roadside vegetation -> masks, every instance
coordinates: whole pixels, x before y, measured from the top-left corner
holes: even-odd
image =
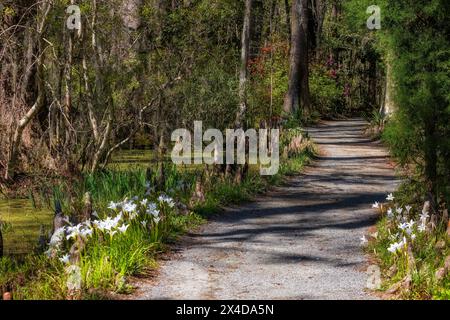
[[[156,268],[158,255],[166,251],[179,236],[204,222],[210,214],[218,213],[224,206],[250,200],[255,195],[283,182],[286,176],[298,173],[314,154],[314,147],[298,128],[285,131],[282,148],[285,152],[278,175],[264,177],[260,175],[258,167],[251,167],[249,173],[240,184],[231,177],[217,176],[206,177],[204,167],[183,170],[171,165],[164,169],[164,186],[158,186],[159,176],[149,177],[149,170],[139,169],[132,171],[107,171],[92,175],[86,175],[80,184],[72,184],[72,193],[66,192],[65,185],[59,187],[55,201],[63,204],[60,218],[65,222],[44,240],[42,247],[36,242],[37,252],[18,257],[3,257],[0,261],[0,291],[9,293],[15,299],[108,299],[117,294],[127,294],[133,291],[129,281],[130,277],[143,275]],[[86,208],[86,203],[80,201],[86,193],[91,195],[91,207]],[[90,216],[83,218],[86,209]]]
[[[435,0],[414,2],[402,1],[379,1],[383,16],[382,29],[375,35],[376,45],[385,60],[387,79],[386,89],[389,99],[385,101],[385,107],[369,115],[370,125],[368,131],[373,137],[380,138],[390,150],[397,164],[402,183],[397,192],[389,196],[387,203],[374,205],[381,216],[374,238],[369,236],[368,252],[372,253],[382,268],[383,289],[394,297],[410,299],[450,299],[450,228],[448,210],[450,199],[450,142],[449,138],[450,102],[448,93],[450,88],[449,65],[450,60],[449,41],[450,28],[447,19],[442,13],[450,9],[448,1]],[[369,5],[369,1],[350,1],[348,9],[357,12],[360,6]]]
[[[21,299],[101,298],[112,292],[129,292],[128,278],[155,267],[157,255],[180,234],[197,225],[222,206],[246,200],[282,181],[286,175],[300,171],[313,151],[301,128],[322,119],[338,119],[364,115],[370,123],[368,133],[384,142],[402,170],[405,182],[395,196],[396,202],[382,207],[378,235],[369,239],[371,251],[382,267],[386,287],[403,282],[396,292],[400,297],[421,298],[448,298],[448,204],[450,200],[450,111],[449,106],[450,32],[446,14],[450,9],[449,0],[380,0],[381,28],[368,29],[370,0],[207,0],[185,1],[147,0],[76,1],[58,0],[5,0],[0,8],[0,198],[28,200],[34,211],[51,210],[49,222],[14,216],[0,223],[0,291]],[[216,163],[208,166],[173,166],[168,160],[173,143],[171,133],[178,128],[192,129],[195,121],[202,120],[204,128],[229,129],[264,129],[281,131],[281,170],[276,176],[261,177],[254,166]],[[37,247],[30,250],[2,239],[19,227],[27,233],[14,242],[36,238]],[[414,268],[407,266],[402,247],[414,260]],[[423,232],[415,229],[422,225],[421,213],[428,216]],[[67,282],[81,285],[68,288]],[[395,216],[387,218],[389,208]],[[406,205],[412,207],[405,217]]]

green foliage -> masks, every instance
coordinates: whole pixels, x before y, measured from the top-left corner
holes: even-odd
[[[368,123],[367,129],[366,130],[366,134],[370,135],[373,139],[379,139],[382,137],[383,133],[386,134],[385,130],[385,126],[387,119],[385,115],[379,110],[374,109],[371,113],[364,113],[363,116]]]
[[[45,189],[51,188],[51,192],[43,192],[39,197],[46,203],[47,207],[52,208],[55,200],[60,201],[64,212],[75,215],[81,211],[83,207],[83,198],[86,192],[90,193],[94,204],[98,208],[104,208],[109,201],[118,201],[125,197],[131,197],[135,195],[145,194],[146,172],[144,169],[137,169],[124,171],[112,170],[101,171],[94,173],[85,173],[79,180],[71,181],[61,181],[49,187],[45,187]]]
[[[311,71],[310,78],[310,87],[312,102],[314,110],[325,116],[332,114],[332,115],[336,115],[341,109],[342,104],[344,103],[343,99],[343,86],[339,82],[332,78],[323,65],[314,65]]]
[[[386,117],[378,110],[373,110],[372,113],[364,115],[367,122],[369,122],[370,126],[378,127],[383,128],[385,124],[386,120]]]
[[[251,77],[251,84],[248,91],[249,108],[247,117],[250,124],[258,124],[262,120],[270,119],[273,117],[280,117],[282,114],[282,109],[284,98],[288,88],[288,73],[289,47],[286,41],[282,39],[273,38],[269,44],[261,48],[258,56],[249,62],[249,66]],[[296,126],[300,125],[297,121]]]
[[[51,261],[44,256],[28,255],[22,260],[17,260],[7,257],[0,258],[0,291],[4,292],[9,291],[13,292],[13,298],[17,300],[33,300],[40,299],[44,300],[57,299],[65,299],[65,279],[62,265],[57,261]]]
[[[449,97],[450,85],[450,30],[447,18],[442,14],[450,9],[449,1],[433,0],[435,1],[419,1],[412,4],[408,1],[387,1],[389,8],[386,12],[386,21],[387,31],[383,36],[389,38],[390,49],[394,54],[393,64],[395,87],[395,104],[398,109],[394,119],[388,126],[385,138],[390,144],[393,152],[403,162],[415,163],[421,176],[425,177],[428,190],[435,198],[442,195],[448,204],[449,198],[448,179],[450,168],[448,158],[450,154],[449,126],[450,120],[450,101]]]
[[[218,128],[225,128],[235,120],[235,111],[237,110],[238,100],[237,88],[238,82],[234,74],[212,60],[202,67],[198,68],[194,71],[190,80],[185,82],[178,90],[179,103],[183,117],[183,121],[188,127],[195,121],[201,119],[207,126]]]
[[[384,87],[384,69],[377,40],[376,33],[367,29],[366,22],[369,16],[366,12],[367,7],[373,4],[365,0],[346,0],[340,2],[337,16],[332,14],[332,5],[330,4],[324,20],[322,36],[320,40],[320,47],[312,63],[310,79],[311,92],[314,106],[325,117],[337,117],[359,115],[370,112],[374,109],[378,109],[382,98],[382,91]]]
[[[409,121],[408,117],[400,110],[396,112],[386,125],[382,139],[391,147],[391,153],[401,164],[405,165],[410,161],[416,164],[420,164],[423,159],[422,155],[419,156],[418,152],[419,146],[419,141],[416,139],[415,134],[416,130]],[[411,154],[417,155],[412,159]]]

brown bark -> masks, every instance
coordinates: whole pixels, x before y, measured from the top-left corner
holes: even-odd
[[[241,61],[239,81],[239,97],[240,103],[238,113],[237,113],[235,126],[239,128],[243,126],[243,120],[247,107],[246,95],[248,78],[248,66],[250,46],[250,38],[252,5],[253,0],[246,0],[245,5],[244,23],[243,26],[241,42]]]
[[[291,114],[296,112],[301,106],[305,112],[310,110],[309,70],[308,43],[308,25],[309,19],[308,0],[293,0],[291,14],[292,35],[291,44],[289,83],[288,91],[285,98],[284,107],[284,112]]]
[[[294,113],[299,108],[300,86],[300,56],[301,52],[300,47],[301,42],[300,39],[300,0],[293,0],[291,10],[291,46],[290,53],[288,91],[285,98],[284,105],[284,111],[290,114]]]
[[[91,168],[91,172],[93,172],[97,171],[100,162],[102,157],[105,153],[108,145],[108,141],[110,137],[112,128],[112,122],[113,120],[112,111],[111,109],[107,111],[108,113],[106,126],[103,135],[101,142],[96,148],[92,162]]]
[[[308,0],[301,0],[301,12],[300,35],[300,97],[301,106],[303,109],[303,111],[309,112],[311,109],[311,103],[309,83],[309,45],[308,32],[309,26],[310,14],[308,6]]]
[[[332,20],[335,24],[335,26],[332,31],[332,35],[333,37],[337,37],[338,35],[337,24],[339,21],[341,13],[341,6],[340,1],[342,0],[334,0],[332,4],[331,15],[332,16]],[[337,68],[339,68],[339,61],[340,59],[339,54],[339,50],[337,49],[333,49],[331,53],[331,58],[333,59],[336,64]]]
[[[316,48],[320,48],[322,31],[327,8],[327,3],[323,0],[311,0],[310,25],[310,31],[309,29],[311,47],[310,51],[315,53],[315,57],[319,57],[320,50],[315,50]]]
[[[285,0],[284,2],[285,6],[286,22],[286,24],[288,28],[289,41],[291,42],[292,40],[292,35],[291,18],[291,12],[289,2],[289,0]]]
[[[37,48],[38,48],[36,65],[37,67],[36,77],[37,87],[37,97],[33,105],[24,116],[20,119],[16,125],[12,136],[10,140],[9,153],[5,173],[5,180],[10,180],[14,178],[16,171],[17,163],[22,142],[22,136],[24,131],[31,121],[31,120],[35,118],[44,105],[44,96],[43,71],[43,60],[44,50],[42,42],[42,34],[44,30],[47,17],[52,6],[52,3],[45,3],[41,5],[43,14],[41,19],[38,23],[37,29]]]

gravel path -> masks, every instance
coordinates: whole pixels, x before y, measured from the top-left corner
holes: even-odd
[[[397,182],[385,150],[380,145],[365,138],[362,133],[365,124],[362,120],[328,121],[308,131],[320,149],[320,156],[301,175],[291,178],[286,185],[258,198],[253,202],[230,209],[214,218],[200,230],[185,238],[170,259],[161,263],[159,274],[151,283],[141,283],[136,298],[141,299],[373,299],[365,290],[367,276],[364,271],[367,266],[365,257],[362,252],[359,239],[375,221],[374,211],[370,208],[371,202],[384,200],[387,193],[394,190]]]

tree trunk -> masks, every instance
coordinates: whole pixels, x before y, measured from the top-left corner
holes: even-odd
[[[285,98],[284,105],[284,112],[291,114],[295,112],[299,109],[300,87],[300,66],[301,56],[300,58],[301,51],[300,47],[301,43],[300,22],[300,0],[293,0],[291,10],[291,48],[290,50],[289,75],[288,91]]]
[[[72,83],[72,77],[73,55],[74,43],[72,32],[67,32],[67,51],[66,60],[64,66],[64,83],[64,95],[62,112],[65,114],[63,115],[67,122],[70,122],[70,115],[72,107],[72,93],[71,89]],[[70,128],[67,123],[65,127],[65,134],[64,149],[67,150],[67,146],[71,139],[70,134]],[[75,4],[75,0],[70,0],[71,5]],[[65,123],[65,121],[61,121],[61,124]],[[78,31],[77,33],[78,37],[80,34]]]
[[[426,119],[424,131],[425,139],[425,175],[427,180],[426,185],[428,193],[427,197],[431,204],[434,212],[437,212],[438,200],[437,202],[438,196],[436,188],[437,182],[437,165],[438,161],[437,152],[437,146],[436,142],[438,138],[437,135],[436,123],[437,123],[436,115],[434,113]]]
[[[36,55],[37,57],[36,64],[37,70],[36,74],[37,84],[37,97],[34,104],[23,117],[19,120],[13,133],[10,142],[9,153],[5,173],[5,180],[14,180],[20,148],[22,143],[22,136],[24,131],[31,121],[37,115],[44,105],[44,96],[43,71],[43,54],[42,35],[47,17],[52,6],[51,2],[46,5],[42,4],[43,15],[42,20],[38,22],[37,31],[37,51]]]
[[[290,12],[289,0],[285,0],[284,2],[285,6],[286,22],[286,23],[288,30],[289,40],[291,43],[292,39],[292,30]]]
[[[107,121],[106,125],[100,145],[98,145],[97,150],[96,150],[92,161],[91,170],[92,173],[96,171],[97,171],[98,168],[101,160],[104,155],[105,155],[107,146],[108,146],[108,141],[110,137],[112,128],[112,123],[113,119],[111,107],[108,112]]]
[[[341,13],[341,7],[340,0],[334,0],[332,6],[332,10],[331,17],[332,15],[332,20],[335,24],[335,27],[333,27],[332,32],[332,37],[336,37],[338,36],[338,32],[337,27],[340,17]],[[331,57],[332,59],[335,63],[337,68],[339,68],[340,64],[339,50],[336,48],[334,48],[331,53]]]
[[[393,98],[394,85],[392,75],[392,63],[390,59],[390,55],[388,54],[386,65],[385,88],[384,96],[384,100],[381,106],[380,111],[380,112],[383,116],[384,117],[388,117],[394,113],[395,107],[394,103]]]
[[[252,10],[253,0],[245,0],[245,6],[244,21],[243,25],[241,41],[241,61],[239,81],[239,98],[240,102],[238,111],[236,117],[235,124],[235,128],[243,128],[244,124],[245,113],[247,109],[247,100],[246,96],[247,92],[248,72],[248,64],[250,53],[250,36],[252,20]],[[229,174],[234,171],[235,177],[239,176],[241,177],[238,182],[239,184],[242,177],[241,172],[242,168],[235,164],[227,164],[226,172]]]
[[[325,1],[321,0],[311,0],[311,5],[310,30],[309,29],[311,39],[310,43],[312,44],[310,51],[315,53],[315,58],[318,58],[320,55],[320,50],[315,50],[321,47],[321,38],[325,16],[327,11],[327,5]]]
[[[301,0],[301,12],[300,35],[300,73],[300,96],[301,106],[304,111],[309,112],[311,109],[311,103],[309,83],[309,41],[308,37],[309,21],[309,15],[308,0]]]
[[[252,9],[252,4],[253,0],[246,0],[245,5],[245,11],[243,28],[242,32],[241,47],[241,61],[239,81],[239,97],[240,103],[238,112],[236,118],[236,128],[241,128],[243,125],[243,121],[247,107],[246,95],[248,78],[248,66],[250,46],[251,15]]]

